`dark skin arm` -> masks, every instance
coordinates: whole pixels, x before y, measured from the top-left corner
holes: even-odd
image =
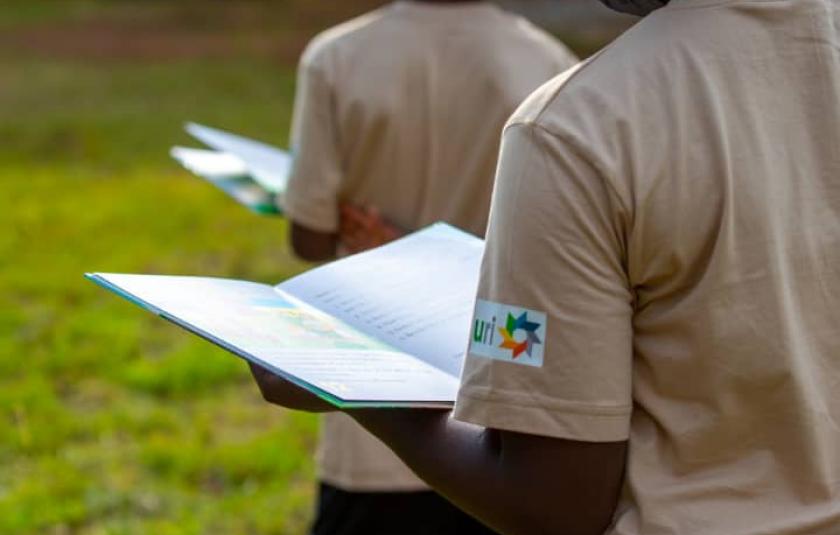
[[[326,233],[310,229],[297,223],[292,220],[290,232],[290,240],[294,251],[297,256],[304,260],[312,262],[320,262],[329,260],[335,258],[339,241],[337,233]]]
[[[512,535],[601,535],[609,527],[623,481],[627,442],[602,443],[580,442],[484,428],[450,419],[450,411],[415,409],[371,410],[354,410],[347,413],[391,448],[424,480],[458,506],[501,533]],[[264,397],[269,402],[290,408],[315,412],[329,412],[335,408],[304,390],[256,366],[251,368]]]
[[[335,259],[340,245],[344,252],[352,254],[374,248],[399,238],[404,232],[385,220],[375,207],[358,206],[342,202],[339,208],[340,226],[338,233],[327,233],[314,230],[293,221],[291,222],[290,239],[294,252],[302,259],[313,262],[320,262]]]

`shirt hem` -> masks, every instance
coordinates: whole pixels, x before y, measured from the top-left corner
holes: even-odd
[[[587,442],[617,442],[629,440],[630,431],[630,417],[633,408],[620,406],[595,406],[552,400],[546,403],[538,401],[529,403],[523,403],[521,395],[487,394],[483,395],[463,391],[459,393],[453,414],[454,419],[494,429]]]

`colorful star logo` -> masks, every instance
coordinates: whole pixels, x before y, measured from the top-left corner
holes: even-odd
[[[542,343],[536,333],[537,329],[541,326],[537,323],[528,321],[527,312],[523,312],[517,319],[512,314],[508,313],[505,327],[498,327],[498,330],[503,337],[503,341],[499,347],[512,350],[514,360],[520,356],[523,352],[532,357],[533,345]],[[517,342],[514,335],[520,329],[525,331],[526,337],[522,342]]]

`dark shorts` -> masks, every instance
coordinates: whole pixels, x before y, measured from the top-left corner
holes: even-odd
[[[322,483],[320,487],[317,514],[311,534],[318,535],[496,535],[492,531],[458,509],[436,493],[431,491],[390,493],[349,492]]]

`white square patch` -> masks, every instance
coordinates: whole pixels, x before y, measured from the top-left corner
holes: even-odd
[[[547,321],[547,317],[545,313],[523,308],[479,299],[476,303],[470,341],[470,353],[474,355],[526,365],[538,367],[542,367]]]

